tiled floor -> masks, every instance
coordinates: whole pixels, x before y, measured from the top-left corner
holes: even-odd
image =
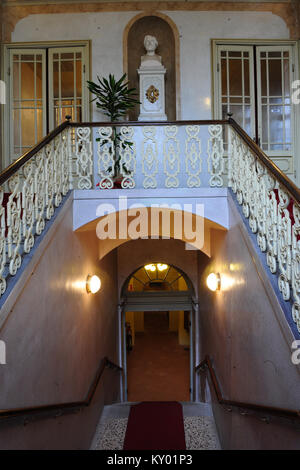
[[[136,333],[134,349],[127,356],[128,376],[128,401],[189,401],[189,351],[178,344],[178,333],[168,332],[168,318],[166,312],[147,312],[145,315],[145,333]]]

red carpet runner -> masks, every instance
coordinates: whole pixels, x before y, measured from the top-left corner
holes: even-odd
[[[186,450],[182,405],[177,402],[143,402],[139,404],[131,406],[126,432],[123,449],[126,450]]]

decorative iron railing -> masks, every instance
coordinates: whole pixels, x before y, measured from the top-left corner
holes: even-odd
[[[267,264],[272,274],[276,274],[278,278],[278,286],[284,301],[290,301],[292,305],[292,317],[300,333],[300,191],[268,158],[233,120],[229,120],[229,147],[228,184],[236,196],[238,202],[242,207],[243,213],[248,220],[251,231],[256,234],[258,246],[262,252],[266,253]]]
[[[234,120],[230,118],[226,120],[204,121],[98,123],[74,123],[66,121],[45,138],[33,149],[22,156],[0,175],[0,296],[5,292],[8,278],[16,274],[21,265],[23,255],[30,252],[34,245],[35,237],[42,234],[46,221],[50,220],[65,195],[72,189],[140,189],[216,187],[227,186],[231,188],[249,221],[250,229],[256,234],[259,247],[267,256],[267,262],[271,272],[277,274],[279,288],[284,300],[292,303],[292,317],[300,333],[300,191],[262,151]],[[228,130],[227,139],[223,140]]]
[[[140,188],[144,189],[167,188],[190,188],[204,186],[223,186],[224,163],[223,128],[224,121],[179,121],[170,123],[135,123],[114,125],[102,123],[84,124],[70,123],[74,130],[73,143],[73,154],[75,166],[75,179],[77,179],[77,187],[81,189],[92,189],[94,180],[95,187],[102,189],[122,188],[127,189]]]
[[[51,219],[56,208],[61,204],[63,198],[71,188],[70,174],[70,130],[65,123],[44,139],[36,148],[28,152],[0,174],[0,296],[6,291],[8,278],[15,275],[21,266],[23,255],[29,253],[34,245],[35,237],[41,235],[45,227],[46,221]]]

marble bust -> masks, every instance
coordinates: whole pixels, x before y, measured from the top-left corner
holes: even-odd
[[[161,56],[155,54],[155,51],[158,46],[158,42],[156,38],[155,37],[150,35],[146,35],[144,39],[144,46],[147,53],[147,54],[142,56],[141,59],[141,64],[144,68],[144,66],[148,67],[152,67],[156,65],[160,65],[161,63]]]
[[[144,46],[147,52],[147,55],[153,56],[158,45],[157,39],[153,36],[149,35],[146,35],[144,39]]]

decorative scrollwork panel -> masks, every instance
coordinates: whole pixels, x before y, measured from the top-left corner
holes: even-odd
[[[187,137],[185,141],[185,166],[186,172],[188,176],[187,181],[187,186],[191,188],[194,187],[201,187],[201,182],[200,175],[202,171],[201,145],[201,140],[199,137],[200,126],[186,126]]]
[[[223,127],[220,125],[209,125],[208,130],[210,136],[208,140],[207,148],[208,158],[208,170],[211,175],[209,182],[211,187],[219,187],[223,186],[223,180],[222,175],[224,172],[224,162],[223,157],[224,153],[223,138]]]
[[[136,170],[136,144],[134,138],[134,127],[124,126],[120,129],[118,150],[119,154],[119,161],[120,173],[122,177],[121,187],[124,189],[131,189],[135,187],[135,180],[134,178]]]
[[[164,157],[163,160],[164,172],[166,176],[165,181],[165,186],[168,188],[175,188],[179,186],[179,181],[178,176],[180,169],[180,144],[177,138],[178,130],[178,126],[166,126],[164,129],[165,138],[163,144],[163,153]]]
[[[77,127],[75,134],[75,151],[76,161],[75,159],[76,170],[75,172],[78,179],[77,185],[78,189],[92,189],[93,162],[93,154],[91,136],[91,128],[87,127]],[[66,164],[67,164],[67,160],[64,160]]]
[[[152,188],[152,189],[157,187],[157,181],[156,176],[158,172],[158,144],[156,136],[156,128],[153,126],[145,126],[142,130],[143,134],[142,149],[142,171],[145,177],[143,181],[143,186],[145,189]]]
[[[98,173],[100,177],[99,185],[100,189],[112,189],[114,185],[115,167],[116,140],[116,135],[115,137],[116,130],[111,127],[103,127],[98,130],[99,139],[98,137],[98,147],[97,151],[98,155]]]

